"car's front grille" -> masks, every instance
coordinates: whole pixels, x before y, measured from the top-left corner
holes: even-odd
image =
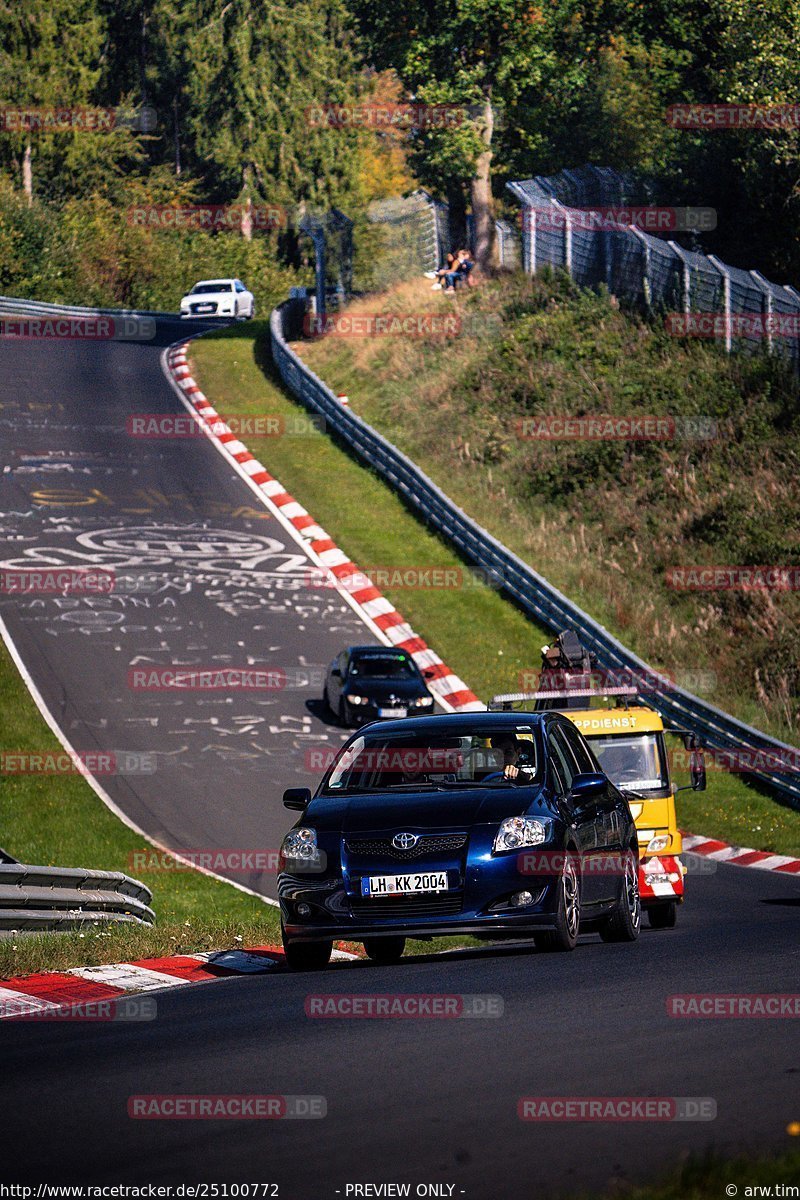
[[[348,854],[375,857],[384,857],[405,862],[414,860],[431,855],[457,851],[463,849],[467,841],[467,834],[421,835],[413,847],[404,850],[392,845],[392,837],[346,838],[345,847]]]
[[[350,903],[352,915],[360,916],[410,918],[439,915],[456,914],[462,910],[463,898],[461,894],[442,893],[440,894],[422,894],[418,896],[406,896],[369,899],[351,898]]]

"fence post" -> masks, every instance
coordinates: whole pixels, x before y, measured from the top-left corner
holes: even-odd
[[[791,341],[792,350],[791,354],[796,372],[800,373],[800,342],[796,336]],[[791,285],[783,285],[784,290],[788,293],[798,306],[798,319],[800,319],[800,292]]]
[[[750,270],[749,274],[762,294],[762,313],[766,318],[766,342],[769,355],[773,353],[774,343],[772,326],[773,304],[773,296],[767,280],[756,270]]]
[[[523,244],[525,251],[525,257],[524,268],[528,274],[535,275],[537,268],[537,215],[535,206],[526,204],[523,211],[524,215]]]
[[[550,203],[563,213],[565,225],[564,258],[564,266],[571,278],[572,276],[572,231],[571,218],[568,209],[557,200],[551,197]]]
[[[681,263],[682,287],[682,311],[688,315],[691,311],[691,269],[683,249],[679,244],[669,239],[667,244],[673,252],[679,259]]]
[[[723,277],[723,296],[725,327],[725,347],[726,353],[730,354],[732,350],[730,274],[725,264],[714,255],[708,255],[708,260],[712,265]]]
[[[651,308],[652,291],[650,281],[651,255],[650,245],[642,231],[632,225],[626,227],[640,242],[644,249],[644,268],[642,292],[648,312]]]

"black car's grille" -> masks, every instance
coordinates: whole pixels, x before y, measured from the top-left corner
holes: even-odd
[[[404,850],[393,846],[391,837],[358,838],[348,838],[345,842],[345,848],[349,854],[385,857],[401,861],[411,861],[430,855],[461,850],[467,842],[467,834],[451,834],[449,835],[421,835],[418,841],[413,847]]]
[[[424,894],[417,896],[409,896],[369,899],[351,898],[350,903],[352,915],[361,916],[409,918],[460,913],[462,909],[463,899],[461,894]]]

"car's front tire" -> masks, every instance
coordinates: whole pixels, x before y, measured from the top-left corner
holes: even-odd
[[[564,858],[564,864],[558,886],[559,892],[555,927],[551,930],[544,930],[534,933],[534,943],[539,950],[561,952],[574,950],[577,941],[581,916],[580,879],[573,851],[567,851]]]
[[[333,948],[333,941],[305,942],[292,942],[288,940],[282,927],[282,943],[287,963],[292,970],[309,970],[322,969],[329,964]]]
[[[678,906],[676,901],[666,901],[648,907],[647,914],[650,927],[654,929],[660,929],[673,928],[676,923]]]
[[[383,965],[389,965],[397,963],[402,957],[405,948],[406,940],[403,936],[364,939],[364,948],[368,958],[373,962]]]
[[[641,904],[638,881],[638,858],[630,848],[625,855],[625,867],[616,908],[612,914],[600,928],[600,936],[604,942],[631,942],[638,939],[641,927]]]

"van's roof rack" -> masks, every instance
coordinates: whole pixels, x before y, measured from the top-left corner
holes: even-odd
[[[611,696],[626,696],[631,697],[639,695],[639,690],[633,687],[620,686],[600,689],[586,688],[562,690],[546,690],[535,692],[521,692],[495,695],[490,700],[488,706],[489,710],[509,708],[514,704],[518,704],[543,700],[561,699],[592,698],[596,699]]]

